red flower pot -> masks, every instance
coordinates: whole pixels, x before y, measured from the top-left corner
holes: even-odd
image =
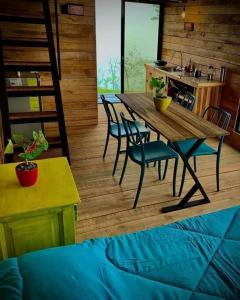
[[[38,167],[36,163],[30,162],[29,162],[27,166],[26,163],[22,163],[16,166],[16,174],[19,181],[20,185],[24,187],[28,187],[33,185],[36,183],[38,175]]]

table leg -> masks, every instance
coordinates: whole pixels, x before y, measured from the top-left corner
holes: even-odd
[[[184,154],[181,150],[177,142],[172,143],[175,149],[178,153],[182,159],[184,164],[189,172],[195,183],[192,187],[177,205],[172,205],[167,207],[163,207],[161,211],[164,213],[184,209],[190,207],[199,205],[209,203],[210,201],[206,193],[198,179],[197,175],[196,174],[189,163],[189,160],[192,155],[201,145],[204,141],[206,139],[198,139],[187,153]],[[196,192],[198,190],[202,193],[203,199],[188,202]]]

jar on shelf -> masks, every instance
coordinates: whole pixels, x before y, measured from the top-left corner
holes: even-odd
[[[207,79],[210,81],[212,81],[214,78],[214,67],[210,65],[208,69]]]

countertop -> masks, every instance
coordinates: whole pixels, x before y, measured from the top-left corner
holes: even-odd
[[[153,64],[145,64],[146,69],[147,68],[151,68],[163,74],[169,78],[173,79],[193,87],[195,88],[212,87],[223,86],[225,83],[218,80],[209,81],[204,77],[200,78],[196,78],[192,76],[188,73],[183,72],[183,73],[178,72],[180,71],[173,71],[171,72],[161,69],[161,67],[159,67]],[[171,66],[166,66],[169,67],[173,67]]]

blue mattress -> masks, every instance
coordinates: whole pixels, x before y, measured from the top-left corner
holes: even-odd
[[[124,300],[158,300],[217,300],[224,299],[235,300],[240,299],[240,207],[235,207],[225,210],[189,219],[165,226],[145,231],[109,238],[104,238],[86,241],[80,244],[73,245],[34,252],[4,261],[0,263],[0,300],[18,300],[22,299],[37,300],[105,300],[109,299]]]

